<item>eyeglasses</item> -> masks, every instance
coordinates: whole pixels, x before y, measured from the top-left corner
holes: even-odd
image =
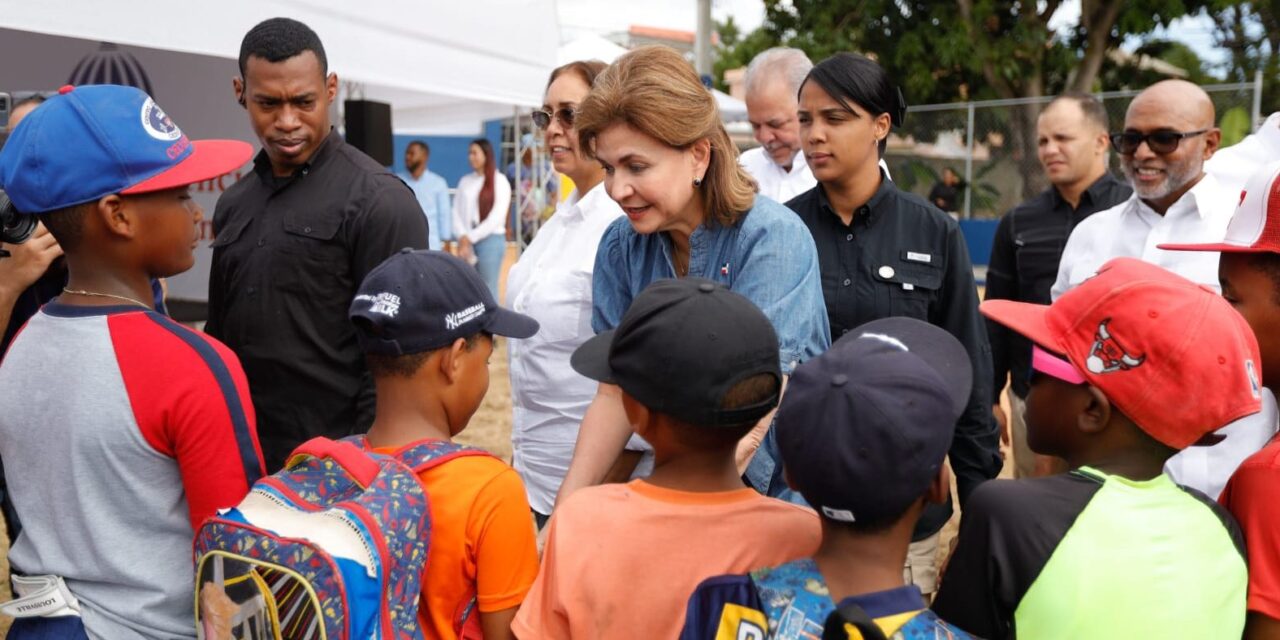
[[[1208,133],[1209,129],[1187,132],[1180,132],[1172,130],[1159,130],[1147,133],[1131,130],[1127,130],[1121,133],[1114,133],[1109,136],[1114,147],[1121,153],[1125,155],[1133,155],[1143,142],[1147,143],[1151,151],[1158,154],[1167,154],[1175,151],[1183,139]]]
[[[538,129],[546,129],[550,124],[553,117],[557,119],[564,128],[573,128],[576,116],[576,110],[567,107],[563,107],[553,112],[548,110],[536,110],[532,111],[531,116]]]

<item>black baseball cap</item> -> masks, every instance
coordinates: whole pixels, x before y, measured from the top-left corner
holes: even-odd
[[[605,383],[616,384],[647,408],[696,426],[721,426],[738,425],[758,421],[778,404],[778,390],[766,400],[751,406],[729,409],[722,408],[724,397],[736,384],[759,374],[771,374],[781,387],[778,338],[770,321],[750,300],[708,279],[692,278],[664,279],[651,284],[636,297],[615,330],[603,332],[581,345],[570,358],[573,368],[586,377]]]
[[[790,481],[810,504],[826,517],[839,521],[883,523],[886,518],[895,518],[923,494],[937,474],[952,443],[955,424],[968,402],[973,373],[964,347],[946,331],[917,319],[895,317],[864,324],[840,339],[829,351],[795,369],[776,417],[777,441]]]
[[[529,338],[537,332],[539,325],[534,319],[498,306],[477,271],[460,259],[444,252],[405,248],[388,258],[366,276],[349,308],[349,317],[357,329],[356,336],[361,347],[367,354],[397,356],[423,352],[441,348],[482,331],[511,338]]]

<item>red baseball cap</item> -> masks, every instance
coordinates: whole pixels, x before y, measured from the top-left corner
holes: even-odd
[[[1088,383],[1103,392],[1108,399],[1150,436],[1172,448],[1183,449],[1213,431],[1261,409],[1260,357],[1256,338],[1244,319],[1218,293],[1149,263],[1131,258],[1116,258],[1103,265],[1095,275],[1048,306],[1002,300],[984,301],[979,309],[987,317],[1023,335],[1043,349],[1067,358]]]
[[[1280,253],[1280,162],[1269,164],[1249,178],[1241,195],[1241,200],[1234,213],[1227,229],[1224,240],[1220,243],[1206,244],[1158,244],[1159,249],[1178,251],[1208,251],[1238,253]]]

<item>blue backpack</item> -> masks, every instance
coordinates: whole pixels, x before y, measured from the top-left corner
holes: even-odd
[[[297,448],[282,471],[258,481],[239,506],[205,520],[194,539],[197,635],[203,640],[422,640],[417,612],[431,532],[429,501],[418,474],[461,456],[489,455],[485,451],[439,440],[424,440],[403,447],[390,456],[371,452],[362,435],[336,441],[316,437]],[[474,600],[459,616],[458,629],[469,622],[476,624]]]
[[[768,638],[820,638],[824,640],[971,640],[971,636],[939,619],[931,610],[924,609],[888,636],[863,609],[851,602],[837,607],[830,597],[825,582],[812,559],[801,559],[772,568],[758,569],[750,574],[769,626]]]

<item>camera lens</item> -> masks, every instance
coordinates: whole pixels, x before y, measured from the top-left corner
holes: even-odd
[[[19,244],[25,242],[33,233],[37,224],[36,216],[22,214],[14,207],[4,191],[0,188],[0,242],[11,244]]]

